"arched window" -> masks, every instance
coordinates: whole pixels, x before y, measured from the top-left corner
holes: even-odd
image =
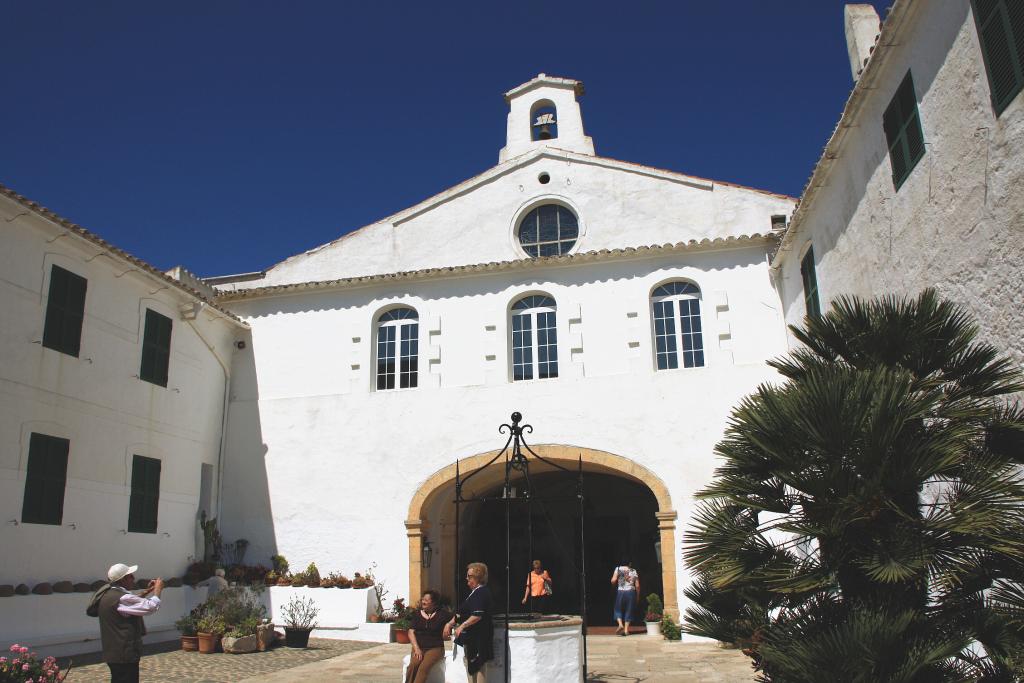
[[[579,234],[578,218],[570,209],[558,204],[544,204],[528,212],[520,222],[518,229],[519,242],[524,251],[532,257],[556,256],[566,254],[574,247]]]
[[[513,304],[511,312],[512,344],[512,373],[513,381],[553,378],[558,376],[557,338],[556,325],[556,303],[552,297],[544,295],[530,295],[520,299]]]
[[[705,365],[702,337],[702,330],[700,310],[700,289],[690,282],[674,281],[658,287],[652,294],[657,370],[679,368],[679,357],[681,349],[683,367],[701,367]]]
[[[396,308],[385,312],[378,318],[376,332],[377,336],[376,351],[376,390],[387,390],[396,388],[411,388],[417,386],[418,364],[418,314],[412,308]]]

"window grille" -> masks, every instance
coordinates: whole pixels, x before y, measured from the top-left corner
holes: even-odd
[[[554,298],[543,295],[530,295],[520,299],[513,304],[511,320],[512,338],[512,375],[513,381],[554,378],[558,376],[558,361],[556,315],[556,304]]]
[[[418,314],[412,308],[396,308],[386,312],[378,318],[377,331],[376,386],[377,390],[388,390],[398,388],[415,388],[418,383]]]
[[[680,357],[684,368],[703,367],[705,363],[702,335],[702,326],[700,304],[700,289],[692,283],[680,281],[674,281],[658,287],[652,294],[656,366],[658,370],[675,369],[679,367]]]

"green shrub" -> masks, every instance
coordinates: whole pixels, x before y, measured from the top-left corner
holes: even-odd
[[[673,641],[677,641],[681,639],[681,630],[678,624],[674,622],[670,615],[664,614],[661,620],[661,633],[666,640]]]

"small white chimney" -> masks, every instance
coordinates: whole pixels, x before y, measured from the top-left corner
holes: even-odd
[[[853,79],[856,83],[870,55],[880,31],[880,18],[872,5],[866,4],[846,4],[844,14],[845,34]]]

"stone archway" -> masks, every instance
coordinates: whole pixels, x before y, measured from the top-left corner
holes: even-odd
[[[597,472],[619,476],[644,485],[657,501],[656,521],[662,550],[661,577],[666,612],[678,620],[679,615],[675,555],[675,527],[678,514],[672,505],[668,489],[658,476],[646,468],[627,458],[599,450],[570,446],[548,444],[532,446],[534,452],[565,467],[575,468],[581,456],[585,472]],[[405,524],[407,529],[409,558],[409,594],[413,600],[428,587],[428,577],[422,564],[423,541],[439,520],[430,518],[430,509],[444,503],[440,498],[447,493],[452,495],[456,470],[454,463],[434,473],[418,488],[410,503]],[[459,468],[464,475],[483,466],[499,452],[491,451],[459,460]],[[454,551],[454,534],[442,532],[440,555],[448,559]],[[495,471],[502,477],[501,467],[496,467]]]

